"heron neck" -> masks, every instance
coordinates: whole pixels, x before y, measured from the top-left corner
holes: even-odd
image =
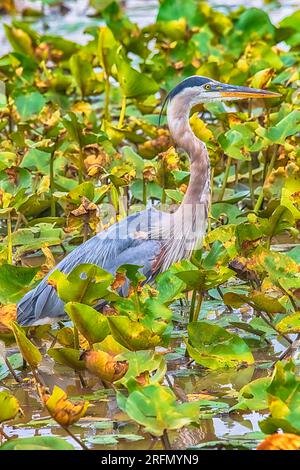
[[[171,135],[176,143],[177,147],[182,149],[187,152],[190,160],[190,179],[188,187],[183,200],[182,205],[188,204],[203,203],[207,204],[209,199],[210,173],[210,166],[208,153],[205,144],[195,136],[190,126],[189,117],[191,108],[186,105],[179,96],[172,99],[168,107],[167,118],[168,116],[168,124]]]

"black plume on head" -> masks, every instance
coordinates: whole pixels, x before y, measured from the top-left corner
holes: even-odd
[[[185,89],[197,86],[201,86],[205,84],[206,83],[211,81],[211,79],[206,77],[198,76],[195,75],[187,78],[182,81],[169,92],[163,103],[159,117],[159,125],[160,125],[162,113],[166,104],[168,100],[170,100],[176,96],[179,93]]]

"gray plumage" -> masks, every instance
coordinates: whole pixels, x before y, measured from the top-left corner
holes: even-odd
[[[146,224],[155,222],[160,217],[160,212],[153,209],[149,209],[130,216],[90,239],[86,242],[75,249],[68,255],[41,281],[37,287],[26,294],[18,305],[18,323],[23,326],[35,324],[47,323],[49,319],[56,321],[65,317],[64,304],[58,297],[54,288],[47,283],[48,278],[53,271],[57,269],[64,273],[70,273],[75,266],[84,263],[96,264],[111,273],[114,274],[119,267],[125,264],[131,264],[142,266],[141,272],[149,279],[152,274],[152,266],[161,249],[161,242],[157,240],[145,239],[137,238],[139,232],[145,232],[149,230]]]
[[[240,86],[227,85],[205,77],[193,76],[182,81],[169,93],[165,101],[168,105],[167,115],[169,130],[177,146],[188,154],[190,161],[190,181],[182,202],[177,210],[170,214],[153,209],[149,209],[130,216],[95,236],[66,256],[55,268],[68,274],[76,265],[90,263],[97,265],[114,274],[120,265],[127,264],[141,265],[141,270],[148,280],[152,280],[158,272],[166,270],[172,263],[189,257],[194,249],[200,245],[205,234],[210,198],[210,161],[205,144],[194,135],[189,124],[189,116],[192,107],[200,103],[225,100],[236,100],[248,98],[276,97],[277,93]],[[48,322],[65,317],[64,304],[58,297],[54,288],[47,283],[50,272],[36,288],[26,294],[18,305],[18,322],[22,325],[28,325]]]

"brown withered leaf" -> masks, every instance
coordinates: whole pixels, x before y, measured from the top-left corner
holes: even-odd
[[[240,279],[245,280],[250,280],[257,281],[257,276],[254,270],[249,269],[243,261],[242,259],[234,258],[229,264],[229,268],[236,272],[236,273]]]
[[[269,436],[262,442],[258,446],[256,450],[300,450],[300,436],[290,433],[284,433],[282,434],[274,434]]]
[[[11,322],[16,320],[17,314],[17,308],[16,304],[8,304],[10,305],[1,306],[0,309],[0,333],[2,334],[11,333],[11,329],[10,324]]]
[[[43,109],[39,115],[39,118],[43,124],[47,127],[51,128],[55,126],[59,121],[61,116],[60,115],[60,111],[59,109],[55,109],[53,105],[46,105]]]
[[[66,427],[70,426],[76,422],[85,415],[86,411],[89,406],[89,402],[85,401],[81,401],[77,403],[72,403],[68,398],[66,393],[61,389],[57,386],[55,386],[51,395],[49,393],[45,388],[39,386],[39,392],[40,396],[46,407],[53,419],[58,422],[61,426]]]
[[[155,180],[157,175],[156,168],[152,165],[146,165],[143,171],[143,177],[145,181],[149,181],[150,182]]]
[[[71,110],[75,113],[81,113],[86,115],[90,115],[92,111],[92,107],[90,103],[84,101],[80,101],[75,103],[71,106]]]
[[[188,188],[187,184],[182,184],[179,186],[179,190],[183,193],[185,194],[187,190],[187,186]]]
[[[150,376],[149,371],[146,371],[140,374],[140,375],[136,377],[136,381],[142,386],[145,386],[150,384]]]
[[[180,70],[184,68],[184,61],[180,60],[181,61],[177,61],[176,63],[174,63],[173,67],[174,65],[175,70]]]
[[[83,359],[86,367],[89,371],[97,376],[102,380],[109,382],[113,382],[122,378],[126,373],[128,369],[128,361],[117,361],[114,356],[104,351],[100,351],[88,350],[81,355],[81,359]]]
[[[97,205],[90,201],[89,200],[89,199],[84,196],[81,199],[81,204],[78,208],[71,211],[71,214],[75,216],[76,217],[80,217],[89,213],[97,210]]]
[[[41,249],[45,257],[45,262],[42,264],[41,269],[43,275],[49,274],[47,273],[56,265],[56,261],[49,247],[45,246],[43,247],[41,247]]]
[[[148,140],[138,146],[139,154],[144,157],[151,157],[157,155],[157,154],[166,150],[170,147],[171,143],[171,139],[169,131],[165,129],[159,129],[157,133],[157,137],[151,140]]]
[[[103,315],[107,316],[116,315],[117,313],[116,309],[110,306],[106,305],[105,305],[102,310]]]
[[[172,146],[166,151],[159,154],[160,159],[164,162],[165,167],[170,171],[179,169],[179,163],[180,159],[174,147]]]
[[[0,12],[6,12],[8,13],[15,12],[16,8],[14,0],[4,0],[0,1]]]
[[[112,284],[111,285],[112,289],[116,290],[123,286],[124,285],[126,281],[126,277],[125,273],[117,272],[115,276],[115,278]]]
[[[103,173],[103,168],[107,166],[110,160],[109,156],[106,151],[97,144],[90,144],[85,147],[84,150],[85,155],[84,164],[87,172],[89,176],[95,176],[99,174]]]

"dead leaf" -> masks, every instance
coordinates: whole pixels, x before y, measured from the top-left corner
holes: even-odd
[[[77,403],[72,403],[68,398],[66,393],[61,389],[55,385],[51,396],[45,388],[39,386],[39,391],[41,398],[50,414],[61,426],[68,427],[76,422],[85,415],[86,411],[89,406],[89,402],[85,401],[81,401]]]
[[[126,281],[126,277],[125,273],[117,272],[115,276],[115,278],[112,284],[111,285],[112,289],[116,290],[123,286],[124,285]]]
[[[11,325],[10,327],[11,322],[16,320],[17,316],[17,308],[16,304],[8,304],[10,305],[1,306],[0,309],[0,332],[1,334],[10,333],[12,332]]]
[[[114,356],[104,351],[99,351],[89,350],[83,353],[81,357],[84,361],[86,368],[101,379],[109,382],[113,382],[122,378],[126,373],[128,369],[128,361],[117,361]]]
[[[300,450],[300,436],[294,434],[288,433],[283,434],[274,434],[269,436],[262,442],[258,446],[256,450]]]

